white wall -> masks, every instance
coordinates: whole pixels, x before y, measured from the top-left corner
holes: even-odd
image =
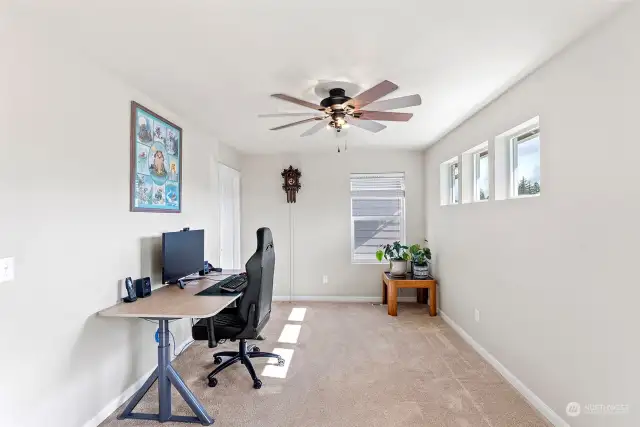
[[[255,230],[262,226],[269,226],[273,232],[276,251],[275,296],[289,296],[291,255],[290,212],[293,220],[293,286],[294,296],[331,297],[381,297],[380,275],[384,265],[351,264],[350,173],[406,172],[406,211],[407,239],[411,242],[422,243],[424,238],[424,211],[422,157],[419,152],[357,149],[338,154],[334,151],[322,153],[263,155],[248,155],[244,157],[241,186],[242,198],[242,250],[245,261],[255,250],[256,244]],[[302,188],[297,196],[297,204],[286,204],[286,195],[282,189],[281,171],[290,165],[300,169]],[[329,275],[329,284],[322,284],[322,275]]]
[[[127,276],[157,275],[157,256],[151,255],[151,248],[157,249],[160,234],[187,226],[206,229],[206,254],[217,260],[218,248],[217,161],[222,161],[239,169],[239,156],[187,121],[90,64],[8,25],[0,31],[0,49],[3,59],[0,63],[0,180],[2,187],[0,202],[0,258],[14,256],[16,261],[16,280],[0,285],[0,324],[2,328],[2,362],[0,366],[0,424],[8,426],[50,426],[71,427],[83,425],[156,363],[155,325],[142,321],[99,318],[94,314],[118,301],[120,281]],[[182,214],[129,213],[129,121],[131,100],[136,100],[184,128],[183,189],[183,210]],[[191,335],[188,321],[171,324],[178,344]]]
[[[583,415],[569,420],[572,426],[640,426],[640,396],[638,392],[640,341],[637,329],[640,297],[637,256],[640,239],[638,187],[640,148],[638,125],[640,90],[640,6],[636,3],[544,66],[428,150],[425,158],[428,236],[435,254],[435,270],[440,281],[441,309],[456,322],[556,412],[564,417],[567,402],[586,404],[628,404],[631,414],[614,416]],[[541,118],[541,197],[440,207],[438,164],[537,115]],[[474,308],[481,309],[481,323],[474,322]]]

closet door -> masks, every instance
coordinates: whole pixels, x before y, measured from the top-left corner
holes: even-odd
[[[220,234],[220,251],[219,266],[224,269],[238,269],[242,268],[240,251],[240,172],[222,164],[219,164],[219,172]]]

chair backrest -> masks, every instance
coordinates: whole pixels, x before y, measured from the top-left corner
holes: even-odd
[[[275,254],[272,235],[269,228],[264,227],[257,230],[257,250],[246,263],[245,267],[247,275],[248,283],[238,304],[238,311],[243,320],[247,322],[251,305],[255,303],[256,309],[256,328],[270,314],[273,290],[273,284],[275,261]]]

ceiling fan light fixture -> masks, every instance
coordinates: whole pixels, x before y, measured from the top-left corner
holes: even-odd
[[[337,132],[349,127],[347,120],[354,120],[351,124],[359,128],[376,133],[387,127],[377,121],[384,121],[407,122],[414,114],[389,112],[384,110],[403,108],[420,105],[422,100],[418,94],[379,101],[384,97],[399,87],[390,81],[386,80],[352,98],[346,94],[344,89],[338,87],[329,89],[329,96],[323,99],[317,104],[284,94],[273,94],[272,97],[296,104],[311,109],[315,111],[312,118],[291,123],[273,128],[270,130],[278,130],[314,121],[320,121],[300,136],[306,136],[314,134],[324,127],[333,129]],[[301,115],[301,113],[280,114],[264,115],[269,116]],[[363,110],[363,108],[370,105],[372,109]]]

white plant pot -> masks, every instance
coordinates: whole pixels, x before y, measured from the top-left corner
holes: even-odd
[[[393,276],[402,276],[406,275],[407,267],[407,261],[391,260],[390,263],[390,274]]]

